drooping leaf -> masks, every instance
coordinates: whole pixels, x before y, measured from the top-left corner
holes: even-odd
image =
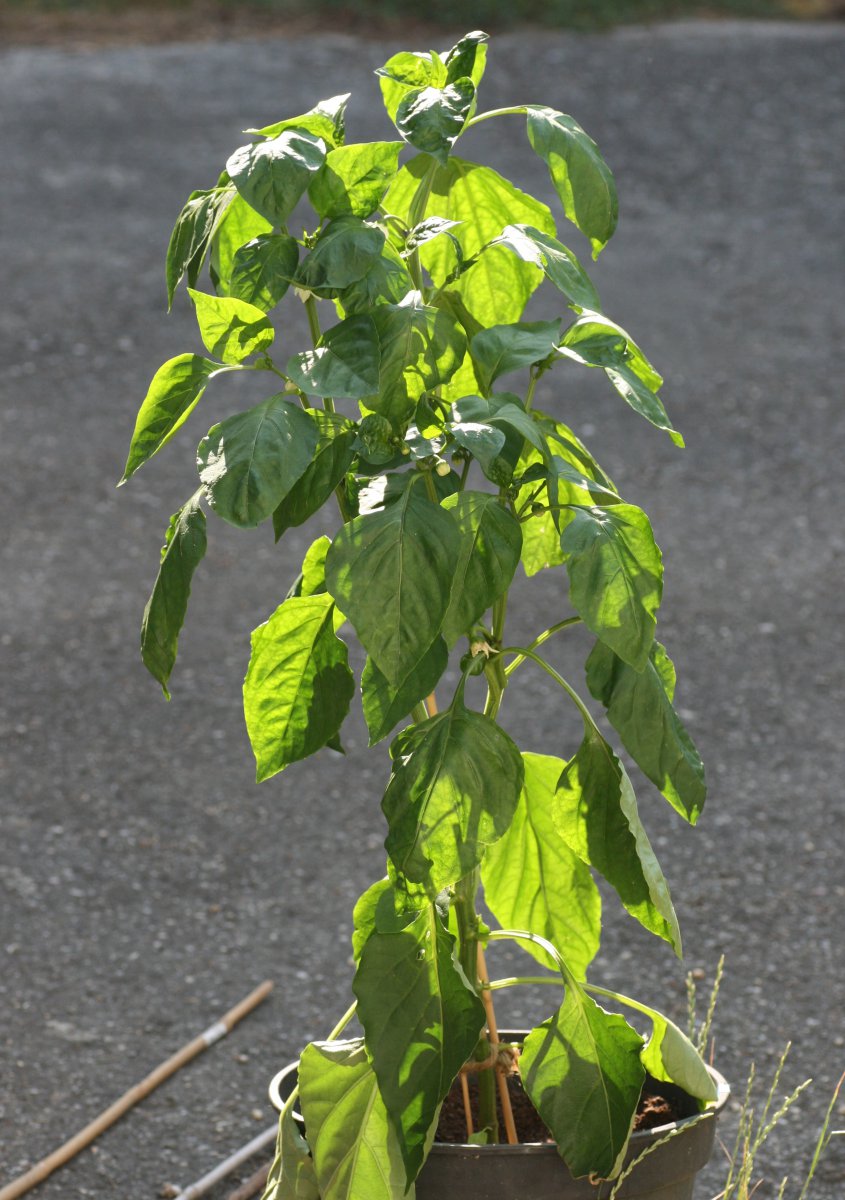
[[[653,1023],[652,1032],[642,1053],[642,1061],[646,1069],[655,1079],[673,1082],[691,1096],[705,1103],[715,1101],[718,1094],[716,1086],[701,1056],[687,1037],[673,1022],[655,1010],[640,1005],[638,1009],[650,1015]]]
[[[461,537],[460,553],[454,575],[449,608],[443,622],[443,634],[448,645],[453,645],[510,585],[520,558],[522,539],[520,524],[494,495],[475,491],[464,491],[444,500],[443,507],[453,515]]]
[[[455,941],[443,923],[433,902],[411,924],[396,932],[381,932],[377,925],[363,946],[352,988],[359,1004],[357,1009],[383,1101],[397,1133],[409,1184],[414,1180],[424,1160],[428,1133],[459,1069],[474,1051],[484,1020],[484,1007],[453,960]]]
[[[216,292],[220,295],[230,294],[232,276],[238,251],[255,239],[272,233],[273,225],[254,209],[237,193],[227,208],[211,241],[211,274]]]
[[[458,695],[449,709],[398,734],[391,747],[393,770],[382,804],[389,830],[385,845],[395,868],[413,882],[423,883],[432,898],[480,864],[486,848],[504,834],[514,814],[523,778],[523,763],[515,744],[492,719],[467,709]]]
[[[276,1146],[276,1157],[269,1173],[262,1200],[320,1200],[313,1160],[306,1141],[297,1128],[291,1110],[287,1109],[281,1117]]]
[[[589,869],[570,849],[557,830],[553,818],[557,783],[564,763],[556,758],[523,752],[524,782],[514,819],[504,836],[488,849],[481,869],[486,901],[500,924],[507,928],[530,930],[551,942],[581,980],[598,949],[600,937],[601,899]],[[526,942],[520,944],[546,966],[555,967],[538,945]]]
[[[343,145],[345,130],[345,113],[350,94],[346,92],[322,101],[305,114],[283,120],[259,129],[247,129],[246,133],[268,139],[274,139],[287,130],[292,129],[302,131],[323,139],[328,146],[335,147]]]
[[[384,676],[393,686],[400,687],[436,640],[449,603],[450,587],[460,547],[460,536],[452,516],[426,499],[419,484],[407,489],[399,501],[382,510],[355,519],[344,526],[331,545],[326,564],[328,590],[354,626],[358,637]]]
[[[229,284],[230,294],[240,300],[245,301],[267,312],[278,304],[287,291],[293,279],[298,264],[299,248],[295,238],[282,234],[263,234],[245,243],[235,252]]]
[[[374,745],[390,732],[397,723],[408,715],[416,704],[430,695],[434,690],[446,667],[448,659],[448,649],[442,637],[437,637],[428,650],[398,685],[391,684],[369,656],[362,673],[361,684],[363,713],[369,730],[369,745]]]
[[[576,755],[561,768],[556,800],[552,805],[554,825],[573,853],[601,873],[616,891],[627,911],[649,931],[669,942],[680,958],[682,952],[680,931],[667,884],[640,819],[633,789],[624,767],[594,726],[585,722],[584,738]]]
[[[183,276],[187,275],[189,285],[193,286],[197,280],[213,234],[236,193],[233,187],[225,186],[192,193],[178,217],[171,236],[166,257],[166,281],[169,310],[176,289]]]
[[[404,139],[421,151],[432,156],[442,165],[446,164],[452,147],[464,128],[475,102],[475,86],[470,78],[462,77],[443,87],[426,87],[409,89],[399,102],[394,119],[397,129]]]
[[[321,137],[290,127],[272,139],[242,146],[227,160],[226,169],[242,198],[254,209],[274,226],[284,224],[325,159],[326,147]]]
[[[600,300],[593,284],[574,254],[564,245],[555,238],[528,225],[507,225],[500,240],[501,244],[508,246],[525,261],[533,263],[542,269],[546,276],[577,310],[585,309],[600,310]]]
[[[333,600],[326,594],[288,599],[252,635],[252,651],[243,689],[246,723],[257,765],[257,782],[263,782],[293,762],[305,758],[324,746],[340,729],[354,692],[354,679],[348,666],[346,645],[336,637],[333,628]]]
[[[647,665],[656,625],[656,614],[662,595],[662,556],[655,542],[648,517],[641,509],[626,503],[604,507],[571,506],[572,517],[560,537],[569,577],[571,602],[589,628],[638,672]]]
[[[301,263],[296,279],[297,287],[309,290],[322,297],[331,298],[362,279],[380,256],[385,243],[385,233],[377,224],[365,222],[358,216],[341,216],[329,223],[319,236],[314,247]]]
[[[386,877],[371,885],[359,898],[353,909],[353,927],[352,942],[353,954],[356,964],[360,961],[361,953],[369,937],[375,932],[387,934],[399,932],[411,925],[428,905],[427,899],[412,903],[404,891],[396,887],[390,879]]]
[[[328,153],[324,164],[309,186],[308,193],[316,212],[325,219],[332,219],[343,215],[368,216],[377,209],[390,181],[397,170],[401,142],[372,142],[343,146]]]
[[[311,416],[281,393],[214,426],[200,444],[197,453],[198,468],[212,507],[216,513],[231,524],[244,528],[256,526],[273,512],[311,463],[318,440],[318,427]]]
[[[226,363],[237,365],[253,354],[266,349],[274,341],[274,330],[262,310],[249,303],[230,297],[219,297],[206,294],[189,288],[188,292],[194,304],[201,336],[206,349]]]
[[[571,117],[543,106],[531,105],[526,107],[528,136],[534,150],[546,163],[566,216],[591,241],[594,259],[614,233],[618,217],[618,201],[613,178],[595,143]]]
[[[554,1137],[560,1155],[576,1178],[590,1174],[602,1179],[612,1179],[619,1173],[633,1124],[645,1072],[640,1059],[642,1040],[622,1017],[602,1010],[573,980],[568,983],[564,1000],[556,1014],[528,1034],[519,1064],[525,1090]]]
[[[672,705],[675,679],[674,668],[663,646],[655,641],[643,672],[636,672],[606,645],[598,641],[587,661],[587,683],[592,696],[606,707],[608,717],[628,752],[643,772],[659,789],[676,811],[693,825],[704,807],[706,792],[704,768],[695,746]]]
[[[299,1072],[301,1107],[311,1147],[321,1200],[397,1200],[405,1194],[406,1178],[396,1134],[380,1096],[377,1078],[368,1060],[363,1039],[308,1044],[301,1058]]]
[[[494,381],[502,375],[538,363],[552,355],[560,334],[560,318],[551,321],[521,322],[504,325],[494,325],[476,334],[470,342],[470,350],[475,366],[475,373],[485,395],[490,393]]]
[[[325,562],[331,542],[327,536],[323,535],[315,540],[309,548],[303,560],[302,573],[301,595],[306,596],[326,593],[325,568]]]
[[[185,422],[199,401],[210,378],[222,369],[220,364],[195,354],[183,354],[165,362],[156,373],[151,382],[146,396],[139,410],[121,483],[126,482],[140,466],[161,449]]]
[[[319,436],[313,458],[303,474],[296,481],[273,513],[274,534],[277,541],[287,529],[301,524],[320,509],[344,477],[354,457],[354,444],[357,434],[355,426],[340,415],[316,409],[309,411],[318,428]]]
[[[168,681],[176,659],[178,638],[185,617],[193,573],[205,554],[207,544],[205,516],[199,505],[200,495],[198,491],[170,520],[158,574],[143,616],[141,631],[141,650],[143,663],[161,685],[165,695],[169,699]]]

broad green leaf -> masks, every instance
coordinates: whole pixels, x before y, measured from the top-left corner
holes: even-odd
[[[283,120],[259,129],[247,129],[246,133],[269,139],[274,139],[287,130],[292,129],[302,131],[323,139],[328,146],[335,147],[343,144],[345,132],[345,112],[350,95],[346,92],[322,101],[305,114]]]
[[[323,397],[346,397],[352,399],[362,399],[376,393],[379,385],[380,348],[378,333],[369,313],[361,313],[347,318],[324,334],[317,349],[298,354],[287,362],[286,372],[296,384],[306,392]]]
[[[397,129],[404,139],[421,151],[432,156],[442,165],[446,164],[450,152],[471,114],[475,100],[475,86],[469,78],[462,77],[444,87],[427,87],[411,89],[400,100],[394,119]]]
[[[509,587],[520,559],[522,537],[519,523],[494,495],[476,491],[464,491],[444,500],[443,507],[453,515],[461,536],[460,552],[454,575],[449,608],[443,622],[443,635],[450,646],[470,630],[471,626]]]
[[[442,234],[448,234],[450,230],[457,226],[459,222],[453,221],[438,217],[432,217],[418,223],[408,234],[402,244],[402,256],[406,258],[423,245]]]
[[[243,687],[245,719],[257,765],[257,783],[270,778],[293,762],[310,756],[337,734],[349,708],[355,682],[348,666],[346,645],[336,637],[333,628],[333,601],[327,594],[287,599],[265,623],[253,631],[251,656]]]
[[[146,396],[139,410],[121,483],[126,482],[140,466],[161,449],[185,422],[205,391],[208,380],[222,368],[220,364],[195,354],[183,354],[165,362],[156,373],[151,382]]]
[[[485,71],[488,35],[481,31],[472,31],[459,40],[442,58],[447,69],[446,82],[451,83],[462,77],[468,76],[477,88]]]
[[[365,222],[358,216],[342,216],[332,221],[321,233],[314,247],[300,265],[295,282],[299,288],[306,289],[322,297],[330,298],[363,278],[380,256],[385,242],[385,233],[377,224]]]
[[[485,474],[500,455],[505,445],[506,436],[504,431],[482,422],[458,420],[447,422],[447,427],[458,445],[470,453],[478,462]]]
[[[553,455],[550,466],[547,471],[549,481],[550,495],[553,493],[558,504],[570,503],[584,505],[596,504],[605,505],[622,503],[621,497],[614,491],[559,457]]]
[[[298,1130],[290,1108],[281,1116],[276,1145],[276,1156],[269,1173],[262,1200],[320,1200],[315,1170],[307,1143]]]
[[[527,576],[532,576],[541,570],[555,567],[563,563],[564,557],[560,542],[560,534],[552,513],[547,511],[531,516],[521,527],[523,539],[521,557],[523,567]]]
[[[385,106],[391,121],[395,121],[398,108],[404,97],[412,90],[430,86],[439,87],[447,83],[447,68],[438,55],[424,52],[400,52],[390,58],[384,66],[376,70]]]
[[[379,384],[377,394],[368,400],[368,407],[386,417],[397,427],[411,416],[422,393],[448,381],[459,365],[466,351],[466,339],[461,327],[448,313],[424,304],[419,293],[411,292],[398,304],[382,304],[372,310],[371,318],[379,339]]]
[[[362,278],[339,292],[335,303],[340,306],[341,314],[348,316],[368,311],[377,305],[385,303],[398,303],[415,287],[412,278],[397,249],[385,242],[381,255],[374,260],[370,268]]]
[[[513,371],[531,366],[551,356],[560,337],[560,318],[551,321],[523,322],[492,326],[476,334],[470,342],[470,350],[475,366],[475,373],[485,395],[491,391],[493,383],[498,377]]]
[[[220,517],[234,525],[245,528],[256,526],[273,512],[311,463],[318,440],[318,428],[312,417],[283,395],[278,393],[245,412],[235,415],[214,426],[198,447],[197,460],[201,481],[205,485],[211,506]]]
[[[211,273],[216,293],[223,295],[230,294],[232,276],[235,268],[237,252],[247,244],[259,237],[272,233],[273,225],[251,207],[241,196],[236,194],[227,208],[221,221],[213,236],[211,246]]]
[[[300,1060],[299,1075],[301,1107],[311,1147],[321,1200],[398,1200],[406,1194],[406,1176],[395,1131],[380,1096],[378,1082],[361,1039],[308,1044]],[[414,1200],[412,1190],[407,1199]]]
[[[399,688],[428,651],[438,634],[449,603],[450,587],[460,548],[460,535],[452,516],[425,498],[420,482],[406,490],[401,499],[383,510],[355,519],[343,526],[331,546],[326,565],[328,590],[354,627],[362,644],[390,683]]]
[[[274,330],[262,310],[249,303],[230,297],[212,296],[189,288],[188,292],[194,304],[201,336],[206,349],[227,364],[238,365],[252,354],[265,350],[274,341]]]
[[[396,869],[414,883],[424,883],[431,898],[479,865],[487,848],[506,832],[517,804],[523,777],[523,765],[518,749],[494,720],[466,709],[459,695],[447,710],[398,734],[391,747],[393,772],[382,804],[389,828],[385,846]]]
[[[377,926],[363,946],[353,985],[358,1004],[357,1010],[384,1104],[397,1132],[409,1183],[415,1178],[424,1160],[428,1135],[456,1075],[475,1048],[485,1019],[484,1007],[454,963],[454,941],[431,902],[410,926],[395,932],[381,932]]]
[[[344,146],[329,152],[324,164],[309,186],[309,198],[317,213],[325,219],[332,219],[343,215],[368,216],[376,210],[398,166],[398,157],[402,146],[402,142],[372,142]]]
[[[524,444],[527,440],[537,452],[538,460],[548,459],[548,449],[543,432],[531,415],[525,411],[519,398],[511,393],[499,393],[486,398],[475,396],[466,396],[453,405],[452,418],[462,423],[479,423],[505,432],[505,443],[499,456],[490,461],[485,458],[478,460],[488,478],[500,485],[509,483],[519,460],[524,451]],[[505,469],[508,478],[500,478],[500,469]]]
[[[674,668],[663,646],[655,641],[644,670],[637,673],[606,645],[598,641],[587,661],[587,683],[592,696],[606,707],[608,717],[628,752],[646,776],[654,783],[677,812],[692,824],[696,822],[704,806],[706,791],[704,767],[693,743],[672,705],[675,679]]]
[[[170,520],[158,574],[143,616],[141,631],[141,653],[144,664],[161,685],[165,695],[169,699],[168,680],[176,660],[178,636],[184,621],[194,570],[207,552],[206,519],[199,505],[200,495],[198,491]]]
[[[629,1139],[645,1074],[640,1058],[642,1040],[621,1016],[607,1012],[590,999],[573,980],[567,986],[564,1001],[555,1015],[528,1034],[519,1063],[525,1090],[555,1139],[559,1153],[575,1178],[589,1175],[612,1180],[620,1170]]]
[[[585,723],[584,737],[576,755],[567,764],[561,764],[556,803],[552,805],[554,823],[560,835],[575,854],[602,874],[616,891],[626,910],[648,930],[670,943],[680,958],[682,952],[680,931],[667,884],[640,819],[633,789],[624,767],[595,727]]]
[[[390,732],[397,723],[408,715],[416,704],[430,695],[434,690],[446,667],[448,659],[448,649],[442,637],[437,637],[425,654],[410,670],[407,676],[397,685],[391,684],[369,656],[362,673],[361,686],[363,711],[369,732],[369,745],[374,745]]]
[[[325,159],[326,147],[321,138],[297,129],[288,129],[272,139],[240,147],[227,161],[226,170],[244,200],[275,227],[285,222]]]
[[[662,595],[662,556],[655,542],[648,517],[641,509],[629,504],[615,504],[608,507],[589,507],[571,506],[572,517],[560,537],[570,581],[570,601],[589,628],[638,672],[645,668],[654,637],[656,614]]]
[[[574,254],[555,238],[528,225],[508,225],[499,240],[501,244],[508,246],[525,261],[533,263],[544,271],[545,275],[576,309],[600,310],[600,300],[593,284]]]
[[[354,906],[352,943],[353,953],[356,964],[360,961],[361,953],[369,937],[375,932],[386,934],[400,932],[417,919],[423,909],[429,906],[426,898],[412,905],[406,893],[396,887],[389,878],[383,878],[373,884],[363,893]]]
[[[327,536],[323,535],[315,540],[309,548],[303,560],[302,573],[301,595],[306,596],[326,593],[325,568],[325,562],[331,542]]]
[[[238,299],[254,305],[266,313],[276,306],[286,293],[294,276],[298,264],[299,248],[295,239],[287,235],[277,234],[266,234],[253,238],[235,251],[229,283],[229,293]]]
[[[171,236],[166,257],[166,277],[168,304],[170,310],[175,291],[182,277],[187,275],[189,285],[193,286],[198,277],[212,237],[237,192],[231,185],[192,193],[178,217]]]
[[[653,1023],[652,1033],[642,1053],[642,1061],[646,1069],[655,1079],[673,1082],[688,1094],[705,1103],[716,1101],[718,1093],[716,1086],[701,1056],[683,1032],[671,1021],[655,1010],[649,1010]]]
[[[277,541],[287,529],[300,525],[321,508],[344,477],[354,457],[354,443],[357,435],[356,426],[338,414],[313,409],[308,411],[318,427],[319,437],[313,458],[303,474],[296,481],[273,513],[274,534]]]
[[[614,233],[618,217],[618,201],[613,178],[595,143],[571,117],[543,106],[528,105],[526,109],[528,137],[534,150],[546,163],[566,216],[591,241],[594,259]]]
[[[618,494],[616,487],[610,478],[602,469],[590,452],[569,426],[535,409],[535,417],[539,422],[554,457],[562,458],[580,472],[614,495]]]
[[[582,979],[598,949],[600,938],[601,898],[588,867],[569,848],[556,829],[553,817],[556,787],[564,762],[554,757],[523,753],[524,783],[513,821],[504,836],[487,850],[481,871],[486,901],[499,923],[506,928],[530,930],[553,943],[577,978]],[[547,954],[532,942],[519,943],[546,967],[554,967]]]

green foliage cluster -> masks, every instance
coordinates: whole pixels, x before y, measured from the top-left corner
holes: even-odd
[[[377,73],[396,141],[347,142],[345,94],[261,130],[232,154],[214,186],[191,194],[175,225],[167,256],[168,298],[185,278],[207,354],[182,353],[159,368],[138,414],[123,481],[160,451],[196,410],[206,389],[237,371],[263,372],[268,398],[215,424],[198,445],[198,488],[171,520],[142,630],[142,659],[167,693],[194,573],[206,552],[206,511],[241,529],[271,523],[277,540],[328,504],[338,510],[338,530],[313,542],[286,597],[255,632],[243,689],[246,722],[261,781],[325,747],[339,750],[342,725],[358,688],[372,745],[391,735],[391,770],[382,801],[389,872],[362,895],[354,912],[355,998],[364,1038],[313,1043],[301,1056],[300,1085],[308,1148],[285,1110],[268,1198],[391,1200],[406,1194],[424,1162],[440,1106],[464,1063],[488,1058],[484,994],[520,980],[486,981],[478,950],[492,940],[517,939],[547,972],[538,978],[563,988],[563,1003],[525,1039],[520,1061],[523,1083],[573,1174],[613,1179],[621,1170],[645,1073],[675,1081],[705,1105],[716,1092],[691,1041],[659,1012],[588,982],[587,971],[600,943],[601,905],[594,874],[604,876],[634,920],[681,952],[678,921],[625,769],[579,693],[542,655],[546,640],[582,623],[596,639],[586,664],[586,686],[633,759],[681,817],[695,824],[706,795],[701,761],[673,706],[675,669],[655,634],[664,567],[647,514],[625,499],[570,426],[532,406],[538,378],[600,371],[621,402],[681,446],[659,396],[662,379],[636,342],[609,316],[578,257],[559,239],[552,211],[492,169],[454,154],[456,142],[483,120],[517,117],[550,176],[565,217],[599,254],[615,230],[618,203],[612,176],[594,142],[570,116],[536,103],[478,114],[475,101],[486,63],[486,34],[469,33],[446,53],[397,53]],[[522,753],[496,718],[515,676],[529,665],[547,672],[583,720],[583,739],[572,757]],[[525,646],[506,641],[507,594],[520,562],[528,576],[547,569],[569,579],[566,615]],[[306,305],[313,344],[277,353],[276,310],[281,303]],[[524,321],[525,303],[542,284],[570,318]],[[440,710],[433,693],[454,655],[461,681]],[[354,634],[367,653],[357,687],[344,639]],[[478,1136],[497,1139],[496,1115],[487,1087]],[[487,704],[476,712],[465,694],[471,675],[487,681]],[[650,1040],[596,997],[646,1018]],[[501,928],[488,929],[476,911],[480,887]],[[298,238],[290,226],[308,204],[308,230]],[[211,291],[196,287],[207,262]]]

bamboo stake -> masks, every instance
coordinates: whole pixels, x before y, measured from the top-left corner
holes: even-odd
[[[479,980],[481,987],[481,995],[485,1010],[490,1041],[498,1046],[499,1038],[494,1008],[489,988],[489,979],[482,945],[477,943],[477,956]],[[496,1076],[508,1143],[517,1145],[518,1140],[505,1074],[499,1065],[494,1068]]]
[[[468,1138],[472,1136],[474,1132],[473,1120],[470,1099],[467,1074],[463,1070],[460,1074],[460,1080],[464,1110],[465,1120]]]
[[[429,717],[436,716],[439,712],[435,693],[433,692],[425,699],[425,704]]]
[[[196,1200],[207,1193],[217,1183],[277,1138],[278,1130],[278,1122],[257,1136],[201,1178],[178,1194],[175,1200]]]
[[[260,1168],[234,1191],[229,1195],[228,1200],[249,1200],[265,1186],[272,1164],[271,1162]]]
[[[132,1087],[81,1131],[15,1181],[0,1189],[0,1200],[16,1200],[44,1180],[58,1168],[77,1155],[129,1110],[183,1066],[223,1037],[243,1018],[268,996],[274,985],[267,980],[213,1025],[156,1068],[138,1084]]]

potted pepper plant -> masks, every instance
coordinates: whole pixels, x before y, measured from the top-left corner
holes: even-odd
[[[386,821],[387,875],[366,890],[354,908],[354,1003],[326,1040],[306,1046],[299,1064],[297,1091],[306,1135],[294,1119],[295,1090],[282,1107],[278,1153],[266,1190],[272,1200],[378,1200],[461,1189],[468,1196],[692,1196],[692,1177],[709,1153],[719,1081],[684,1034],[663,1015],[586,978],[600,938],[599,873],[633,918],[680,953],[680,934],[669,890],[640,819],[630,778],[593,712],[601,709],[627,752],[682,817],[694,825],[706,798],[702,763],[672,704],[676,671],[655,633],[664,570],[648,516],[624,498],[556,406],[549,414],[534,407],[537,382],[597,369],[627,406],[681,446],[658,394],[662,379],[635,341],[607,315],[583,265],[560,239],[552,210],[491,169],[453,152],[481,121],[518,118],[548,171],[565,218],[586,237],[596,257],[615,230],[618,205],[612,175],[594,143],[572,117],[540,104],[477,112],[488,39],[476,31],[444,53],[397,53],[376,73],[396,138],[363,143],[346,140],[344,94],[261,130],[232,154],[214,186],[191,194],[175,225],[165,262],[168,299],[185,278],[207,354],[184,353],[161,366],[139,411],[122,483],[165,445],[224,374],[263,371],[268,398],[212,427],[196,452],[200,486],[171,520],[142,627],[142,658],[167,694],[193,575],[206,550],[206,510],[241,529],[264,524],[279,538],[327,505],[338,513],[335,535],[314,540],[289,591],[254,633],[244,684],[245,719],[260,782],[324,748],[339,751],[342,725],[358,690],[372,745],[390,740],[390,770],[377,819]],[[584,724],[580,744],[523,754],[500,722],[515,684],[530,686],[532,672],[544,672]],[[530,976],[559,987],[549,1019],[523,1034],[498,1032],[493,1002],[497,989],[521,981],[488,979],[484,949],[502,938],[517,941],[537,962]],[[515,645],[507,629],[509,588],[520,563],[528,576],[554,569],[569,583],[558,622]],[[690,1136],[632,1135],[646,1080],[663,1092],[683,1089]],[[585,666],[590,703],[547,659],[546,643],[579,623],[595,638]],[[271,319],[280,302],[305,305],[311,337],[305,348],[278,339]],[[552,1165],[551,1184],[531,1175],[538,1162],[518,1154],[522,1105],[545,1130],[521,1136]],[[524,321],[525,305],[541,284],[558,315]],[[443,1154],[434,1132],[455,1108],[465,1127]],[[355,636],[367,653],[357,687],[345,642]],[[675,1185],[660,1163],[678,1146],[685,1164]],[[354,1012],[364,1036],[341,1037]],[[493,921],[479,915],[481,891]]]

